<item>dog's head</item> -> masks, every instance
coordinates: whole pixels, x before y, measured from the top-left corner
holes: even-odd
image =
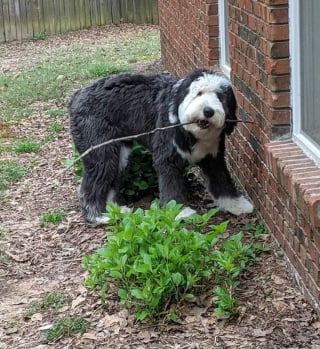
[[[237,105],[230,81],[223,74],[216,72],[211,72],[207,70],[196,70],[178,82],[175,87],[175,97],[169,114],[170,122],[174,123],[179,122],[183,123],[194,122],[193,124],[182,126],[188,131],[192,133],[197,138],[205,138],[213,133],[215,134],[223,132],[230,134],[233,130],[235,123],[229,123],[225,120],[236,120],[236,111]]]

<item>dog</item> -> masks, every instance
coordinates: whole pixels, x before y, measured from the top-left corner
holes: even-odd
[[[206,186],[212,197],[216,206],[223,210],[235,215],[253,212],[253,205],[242,195],[237,190],[225,163],[225,137],[231,134],[235,126],[237,105],[230,80],[220,72],[203,69],[196,69],[181,79],[165,74],[120,74],[98,79],[88,86],[75,92],[69,103],[70,129],[75,146],[81,154],[91,147],[115,138],[126,137],[150,131],[156,128],[182,124],[182,126],[169,129],[142,136],[138,141],[152,153],[153,165],[158,177],[160,202],[162,206],[171,200],[184,204],[186,203],[186,191],[183,174],[187,164],[198,164],[205,179]],[[115,203],[129,160],[133,140],[124,140],[109,144],[91,151],[83,159],[83,177],[79,193],[81,199],[83,214],[87,222],[95,224],[106,224],[108,220],[103,214],[107,203]],[[184,217],[196,212],[187,206],[178,218]]]

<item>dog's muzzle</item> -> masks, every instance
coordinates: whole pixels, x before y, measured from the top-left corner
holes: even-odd
[[[205,107],[203,110],[203,114],[206,119],[205,119],[201,119],[197,121],[197,125],[202,129],[206,129],[210,126],[210,122],[207,119],[209,119],[213,116],[215,112],[212,108],[208,107]]]

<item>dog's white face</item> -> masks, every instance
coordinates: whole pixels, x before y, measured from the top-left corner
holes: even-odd
[[[227,87],[231,85],[228,79],[221,75],[205,73],[189,85],[189,92],[179,106],[178,112],[178,116],[181,123],[196,122],[192,124],[183,126],[188,131],[192,133],[196,138],[201,139],[209,137],[213,134],[217,135],[221,132],[224,126],[226,117],[224,108],[217,94],[219,93],[223,93],[222,87]]]

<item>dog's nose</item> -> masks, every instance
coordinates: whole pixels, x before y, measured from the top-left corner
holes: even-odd
[[[214,115],[214,111],[213,109],[209,107],[205,107],[203,110],[203,113],[206,118],[210,118]]]

